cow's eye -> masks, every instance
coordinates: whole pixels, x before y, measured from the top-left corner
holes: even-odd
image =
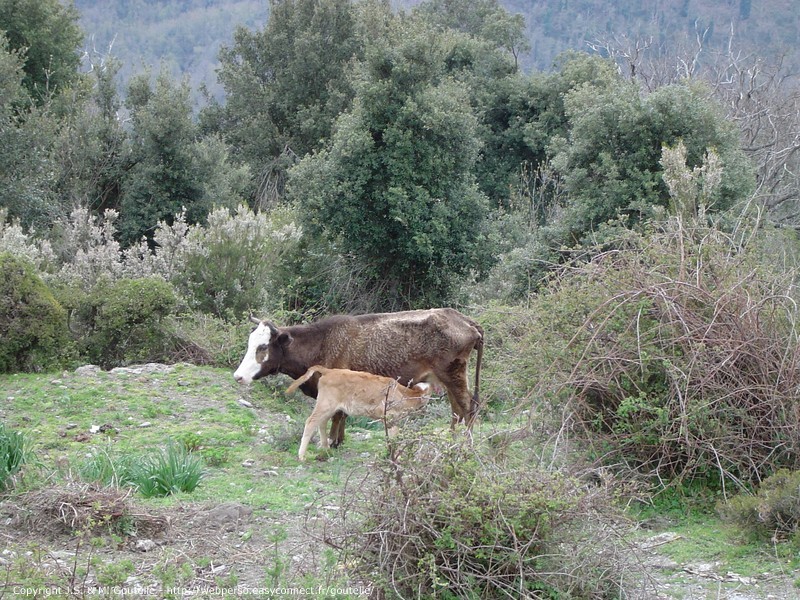
[[[268,350],[268,344],[260,344],[256,349],[256,361],[259,363],[263,362],[267,354]]]

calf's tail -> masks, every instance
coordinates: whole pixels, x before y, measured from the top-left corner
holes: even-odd
[[[304,374],[297,379],[286,389],[285,393],[288,394],[294,392],[300,386],[311,378],[317,373],[323,374],[327,369],[319,365],[314,365],[307,370],[305,374]]]

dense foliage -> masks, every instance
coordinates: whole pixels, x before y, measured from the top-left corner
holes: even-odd
[[[193,360],[231,365],[241,354],[247,312],[271,317],[282,323],[334,313],[455,305],[480,316],[487,333],[488,408],[519,406],[555,430],[554,453],[580,447],[584,460],[645,475],[659,484],[699,479],[723,487],[756,485],[780,467],[796,469],[800,460],[800,426],[795,394],[800,378],[796,333],[797,237],[781,225],[798,223],[800,150],[796,142],[798,93],[780,64],[769,70],[732,52],[707,62],[703,37],[699,55],[647,53],[651,45],[627,40],[597,42],[596,53],[563,53],[548,72],[523,73],[527,25],[495,0],[422,2],[406,13],[381,0],[273,0],[264,27],[240,28],[219,54],[219,80],[226,94],[196,107],[191,83],[175,79],[166,65],[119,81],[124,64],[92,49],[78,69],[80,33],[74,8],[51,1],[0,2],[0,371],[38,370],[86,360],[108,367],[143,360]],[[368,535],[364,552],[410,585],[432,590],[448,578],[464,591],[496,567],[506,588],[556,594],[563,582],[540,577],[556,522],[572,533],[572,508],[585,498],[552,474],[512,472],[521,483],[513,489],[487,465],[458,454],[468,479],[460,479],[446,453],[433,457],[443,481],[420,477],[420,550],[405,564],[396,561],[394,541]],[[404,488],[427,455],[417,452],[405,475],[391,472],[382,484],[388,515],[405,504]],[[136,3],[128,8],[173,17],[180,12],[176,3]],[[576,595],[616,593],[610,581],[589,579]],[[495,550],[457,554],[478,539]],[[571,488],[561,504],[541,490]],[[462,499],[444,505],[435,483]],[[535,4],[544,22],[557,16],[554,8]],[[473,569],[462,580],[453,563]],[[503,513],[508,531],[491,525]],[[530,551],[537,559],[511,563]]]
[[[0,372],[13,372],[21,370],[48,370],[60,366],[71,349],[66,327],[66,313],[32,266],[24,260],[3,252],[0,256]]]

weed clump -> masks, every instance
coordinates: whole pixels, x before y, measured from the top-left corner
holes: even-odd
[[[133,473],[133,482],[145,498],[165,496],[180,492],[190,493],[196,489],[204,475],[204,464],[202,460],[188,451],[183,445],[171,443],[164,450],[154,455],[147,457]]]
[[[743,530],[760,538],[780,538],[793,537],[800,542],[800,471],[792,471],[783,468],[763,481],[755,494],[741,493],[718,507],[718,511],[724,520],[734,523]]]
[[[79,473],[83,479],[109,486],[133,487],[145,498],[165,496],[181,492],[189,493],[195,490],[204,476],[205,465],[203,460],[188,450],[183,444],[171,442],[163,449],[147,454],[134,455],[114,454],[107,451],[97,451],[90,456],[79,466]]]
[[[344,550],[345,558],[362,575],[384,591],[406,597],[493,598],[544,597],[619,598],[627,581],[622,559],[614,553],[619,544],[608,528],[607,498],[561,474],[540,470],[527,462],[498,464],[485,447],[465,439],[459,441],[415,438],[391,443],[389,457],[374,466],[374,480],[346,492],[348,503],[341,543],[332,542]]]
[[[22,466],[26,459],[26,440],[22,432],[10,430],[6,429],[4,424],[0,422],[0,491],[4,490],[11,486],[14,476],[21,470]]]

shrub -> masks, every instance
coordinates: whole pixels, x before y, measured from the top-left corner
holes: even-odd
[[[341,539],[332,542],[345,550],[344,560],[384,592],[404,597],[483,598],[531,597],[616,598],[623,594],[627,579],[622,562],[608,562],[616,545],[601,507],[608,502],[599,491],[588,491],[567,476],[538,469],[525,459],[516,464],[499,464],[480,442],[443,440],[441,436],[400,440],[390,445],[390,456],[373,467],[370,482],[358,482],[355,489],[346,490],[345,523]]]
[[[169,355],[173,340],[166,334],[163,319],[172,314],[177,304],[177,300],[170,284],[159,278],[132,279],[101,281],[90,294],[80,295],[74,301],[77,325],[82,328],[82,350],[89,360],[106,367],[136,361],[157,360]]]
[[[65,311],[32,267],[26,262],[9,254],[0,254],[0,373],[22,370],[31,371],[50,369],[61,365],[70,354],[70,344]]]
[[[800,472],[781,469],[763,481],[755,494],[744,492],[732,498],[726,503],[718,505],[718,510],[722,518],[735,524],[745,531],[760,537],[772,537],[795,536],[800,532]]]
[[[22,432],[9,430],[0,422],[0,490],[6,489],[11,485],[13,478],[20,470],[26,459],[26,442]]]
[[[240,317],[248,311],[261,309],[270,304],[274,306],[278,293],[274,273],[284,253],[294,248],[298,242],[300,233],[291,210],[278,207],[269,213],[255,213],[240,205],[232,215],[227,209],[216,209],[209,214],[207,227],[195,226],[188,229],[179,256],[180,269],[174,270],[171,279],[193,308],[222,317]]]
[[[252,328],[251,322],[245,319],[229,322],[214,316],[194,311],[192,312],[173,316],[163,322],[166,330],[174,341],[173,360],[188,362],[195,364],[209,364],[221,367],[234,367],[238,365],[245,350],[248,336]]]
[[[532,397],[548,397],[567,404],[567,412],[590,432],[596,455],[662,479],[709,478],[723,482],[755,482],[779,468],[796,466],[800,450],[800,414],[796,409],[796,390],[800,382],[800,353],[795,332],[796,308],[792,295],[792,275],[773,269],[774,261],[761,258],[756,237],[747,248],[718,229],[671,220],[646,237],[630,233],[612,249],[587,262],[577,261],[567,266],[531,307],[542,316],[527,335],[539,343],[540,357],[533,363],[541,382]]]

